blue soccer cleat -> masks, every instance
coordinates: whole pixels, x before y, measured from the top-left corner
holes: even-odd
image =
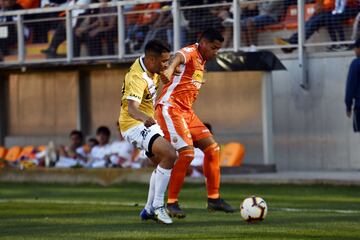
[[[145,208],[140,212],[140,216],[141,220],[145,221],[150,220],[156,220],[154,212],[148,213]]]

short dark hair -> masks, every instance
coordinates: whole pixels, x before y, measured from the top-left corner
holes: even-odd
[[[207,39],[208,41],[213,42],[216,40],[223,42],[224,41],[224,37],[222,35],[219,31],[213,28],[209,28],[207,29],[201,33],[199,40],[201,40],[203,38]]]
[[[97,128],[96,135],[103,134],[107,136],[110,136],[111,134],[111,133],[108,127],[104,126],[101,126]]]
[[[159,56],[163,53],[166,53],[171,52],[170,48],[168,44],[156,39],[154,40],[150,40],[145,46],[145,55],[149,54],[150,53],[154,54],[158,56]]]
[[[83,133],[81,131],[77,130],[72,130],[69,135],[69,137],[73,136],[74,135],[78,135],[81,140],[83,140]]]

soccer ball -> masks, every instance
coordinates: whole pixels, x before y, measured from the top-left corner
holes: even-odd
[[[240,208],[240,212],[243,219],[249,222],[260,221],[264,219],[266,217],[267,213],[267,205],[265,201],[261,198],[259,197],[253,196],[248,198],[247,198],[241,203]]]

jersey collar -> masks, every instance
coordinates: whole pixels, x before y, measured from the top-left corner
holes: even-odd
[[[204,60],[199,50],[199,43],[195,43],[197,49],[198,55],[200,58],[203,63],[204,61]]]
[[[139,61],[140,65],[144,72],[148,72],[148,71],[143,61],[144,61],[144,56],[141,56],[139,59]]]

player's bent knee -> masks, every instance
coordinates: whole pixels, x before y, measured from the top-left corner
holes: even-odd
[[[177,158],[176,150],[173,148],[169,149],[168,148],[167,154],[166,154],[170,162],[175,163],[175,162]]]
[[[177,158],[176,151],[168,141],[161,137],[160,137],[156,139],[152,147],[152,150],[153,154],[159,156],[161,159],[173,164]]]

